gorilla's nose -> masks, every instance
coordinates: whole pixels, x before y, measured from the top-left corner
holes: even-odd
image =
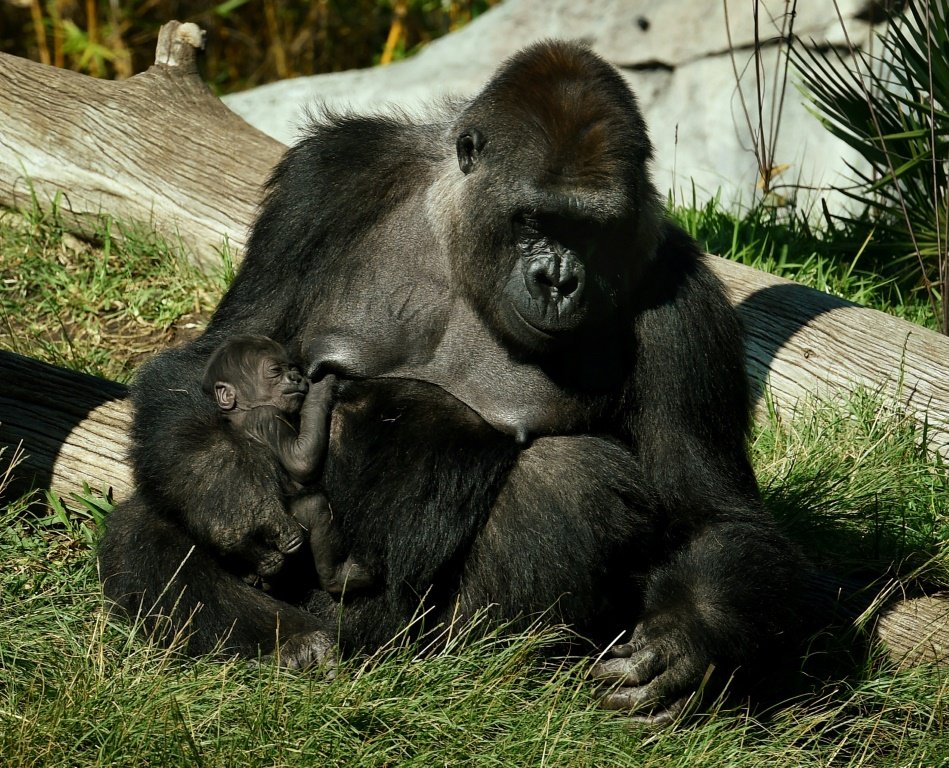
[[[531,259],[526,268],[527,287],[533,298],[556,302],[578,297],[583,285],[584,271],[582,264],[574,255],[553,253]]]

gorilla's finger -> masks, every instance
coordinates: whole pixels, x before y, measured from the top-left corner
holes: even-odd
[[[284,555],[291,554],[300,549],[307,537],[305,528],[291,516],[283,514],[262,522],[259,538],[264,544]]]
[[[641,685],[654,678],[665,669],[660,656],[656,648],[650,647],[639,651],[627,658],[620,657],[606,660],[595,665],[591,673],[593,678],[627,686],[636,686]]]
[[[628,642],[614,645],[610,648],[608,653],[610,658],[629,658],[632,654],[637,652],[644,648],[648,642],[638,631]]]
[[[280,667],[297,670],[306,670],[319,667],[323,669],[326,679],[332,679],[336,677],[337,657],[333,641],[327,633],[318,630],[293,635],[281,644],[279,648],[271,657]]]
[[[686,696],[675,701],[671,704],[661,709],[654,709],[647,714],[639,714],[631,715],[630,719],[635,722],[641,723],[654,727],[662,727],[670,724],[678,720],[685,711],[687,705],[692,697]]]
[[[631,643],[617,644],[609,649],[609,656],[613,658],[627,658],[631,656],[634,651],[633,647]]]
[[[600,705],[603,709],[628,711],[632,712],[655,707],[660,701],[659,680],[654,680],[646,685],[622,687],[605,694],[600,700]]]
[[[268,548],[258,545],[250,545],[245,555],[252,565],[256,574],[262,577],[268,577],[273,576],[281,570],[285,561],[285,557],[280,553]]]

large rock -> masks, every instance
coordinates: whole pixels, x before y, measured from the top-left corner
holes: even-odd
[[[724,201],[752,202],[759,174],[751,137],[759,132],[755,75],[755,21],[748,0],[730,0],[728,26],[723,4],[717,0],[506,0],[461,30],[436,41],[412,58],[389,66],[287,80],[226,97],[226,104],[261,130],[288,144],[296,140],[308,110],[323,104],[334,110],[375,111],[394,106],[414,114],[430,100],[446,95],[466,96],[480,89],[500,62],[532,41],[553,37],[582,40],[622,70],[643,106],[656,150],[654,173],[658,188],[690,201],[694,190],[700,202],[720,192]],[[843,182],[849,175],[847,163],[862,164],[858,156],[843,143],[833,138],[806,109],[794,73],[788,82],[773,164],[789,166],[780,178],[796,185],[824,187]],[[775,42],[788,4],[782,0],[763,0],[759,15],[765,136],[772,132],[772,100],[776,95],[774,68],[783,66],[783,50]],[[833,2],[801,0],[794,24],[794,34],[817,45],[843,46],[846,42]],[[867,7],[880,5],[869,0],[838,0],[851,41],[864,46],[871,35]],[[798,204],[813,204],[816,198],[798,195]],[[742,105],[743,99],[753,124],[750,129]],[[736,67],[741,76],[739,89],[734,74]]]

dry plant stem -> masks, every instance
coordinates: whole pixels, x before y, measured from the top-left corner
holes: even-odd
[[[88,42],[90,46],[98,44],[98,29],[96,8],[96,4],[95,0],[86,0],[85,4],[86,8],[87,32]],[[90,71],[93,76],[100,76],[99,64],[97,57],[93,56],[90,62]]]
[[[949,335],[949,190],[945,191],[943,202],[938,199],[938,166],[939,160],[935,151],[936,143],[935,124],[936,126],[935,99],[929,99],[930,117],[930,145],[933,149],[931,157],[931,165],[933,177],[933,210],[938,214],[934,229],[936,237],[938,279],[940,286],[942,314],[941,319],[941,327],[944,334]],[[933,54],[932,45],[933,37],[927,30],[927,73],[930,93],[934,93]],[[933,23],[930,0],[926,0],[925,13],[928,26]],[[943,216],[943,229],[940,228],[938,218],[941,202],[945,208]]]
[[[32,0],[31,5],[31,17],[40,57],[41,63],[49,65],[51,61],[47,40],[43,18],[42,8],[39,0]]]
[[[386,65],[390,63],[394,60],[395,49],[399,42],[404,40],[406,33],[404,20],[408,10],[408,8],[406,0],[395,0],[393,7],[393,18],[380,60],[380,65]]]
[[[729,55],[739,99],[758,168],[762,194],[766,195],[774,189],[772,183],[776,163],[775,158],[786,89],[794,20],[796,16],[797,0],[785,0],[785,9],[779,30],[779,43],[776,50],[776,61],[771,93],[771,103],[767,139],[764,125],[765,85],[766,80],[764,71],[761,34],[759,23],[760,0],[754,0],[752,8],[754,27],[754,47],[753,62],[755,69],[755,84],[757,115],[757,131],[754,126],[741,86],[741,74],[738,69],[731,33],[731,27],[727,0],[723,0],[726,36],[728,41]],[[782,68],[782,45],[784,45],[783,59],[784,63]]]
[[[770,148],[765,145],[765,135],[763,123],[763,90],[762,86],[763,76],[763,65],[761,49],[762,44],[760,35],[759,18],[760,4],[759,0],[755,0],[752,5],[755,44],[754,49],[755,84],[758,127],[756,144],[758,144],[761,157],[759,162],[761,177],[763,184],[763,190],[765,194],[770,191],[770,184],[771,168],[773,164],[773,158],[770,153]]]
[[[54,47],[54,57],[53,64],[58,68],[65,68],[64,30],[62,17],[59,6],[59,2],[50,2],[48,6],[53,33]]]
[[[771,168],[775,165],[776,152],[781,124],[787,84],[794,25],[796,17],[797,0],[785,0],[785,12],[782,18],[780,33],[780,39],[783,45],[777,45],[773,82],[768,145]],[[769,184],[773,180],[769,174]]]
[[[759,167],[759,173],[763,175],[763,161],[759,149],[758,142],[754,141],[754,129],[744,96],[741,87],[741,75],[738,69],[736,57],[734,52],[735,48],[732,40],[730,19],[728,9],[728,0],[723,0],[723,6],[725,22],[725,28],[729,51],[729,55],[735,81],[740,104],[745,118],[745,123],[753,142],[753,146],[757,163]]]
[[[280,79],[287,79],[290,75],[290,70],[287,63],[287,57],[278,23],[278,15],[274,0],[266,0],[264,6],[270,40],[270,49],[273,53],[275,71]]]

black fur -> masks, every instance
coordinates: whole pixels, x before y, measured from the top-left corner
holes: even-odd
[[[239,273],[203,337],[183,349],[160,354],[141,369],[133,388],[136,410],[133,455],[139,494],[115,512],[101,548],[106,594],[129,606],[124,594],[146,592],[149,604],[190,542],[203,549],[224,532],[175,528],[169,521],[184,504],[213,514],[222,497],[253,498],[237,470],[182,463],[180,445],[207,414],[198,379],[208,353],[230,333],[260,333],[314,358],[313,372],[332,371],[343,377],[397,377],[432,382],[453,395],[506,437],[475,435],[463,453],[476,469],[470,475],[451,458],[458,417],[423,412],[407,393],[391,395],[403,431],[390,441],[388,423],[341,421],[330,450],[325,486],[355,553],[384,566],[385,593],[356,598],[339,617],[323,593],[268,596],[236,583],[221,562],[205,558],[175,582],[196,587],[184,607],[204,606],[193,621],[195,653],[229,632],[233,649],[272,648],[276,615],[292,617],[294,632],[338,627],[345,645],[375,646],[413,614],[415,599],[427,592],[432,621],[491,605],[499,619],[540,612],[556,604],[556,615],[602,644],[624,633],[631,639],[596,674],[619,687],[604,703],[633,709],[674,707],[700,683],[709,665],[751,667],[789,644],[799,620],[802,561],[763,512],[745,446],[749,406],[739,321],[693,241],[664,219],[646,167],[652,151],[634,98],[615,71],[582,46],[548,42],[529,48],[507,63],[481,94],[422,123],[399,117],[323,116],[275,170]],[[135,542],[169,539],[167,554],[136,560]]]

